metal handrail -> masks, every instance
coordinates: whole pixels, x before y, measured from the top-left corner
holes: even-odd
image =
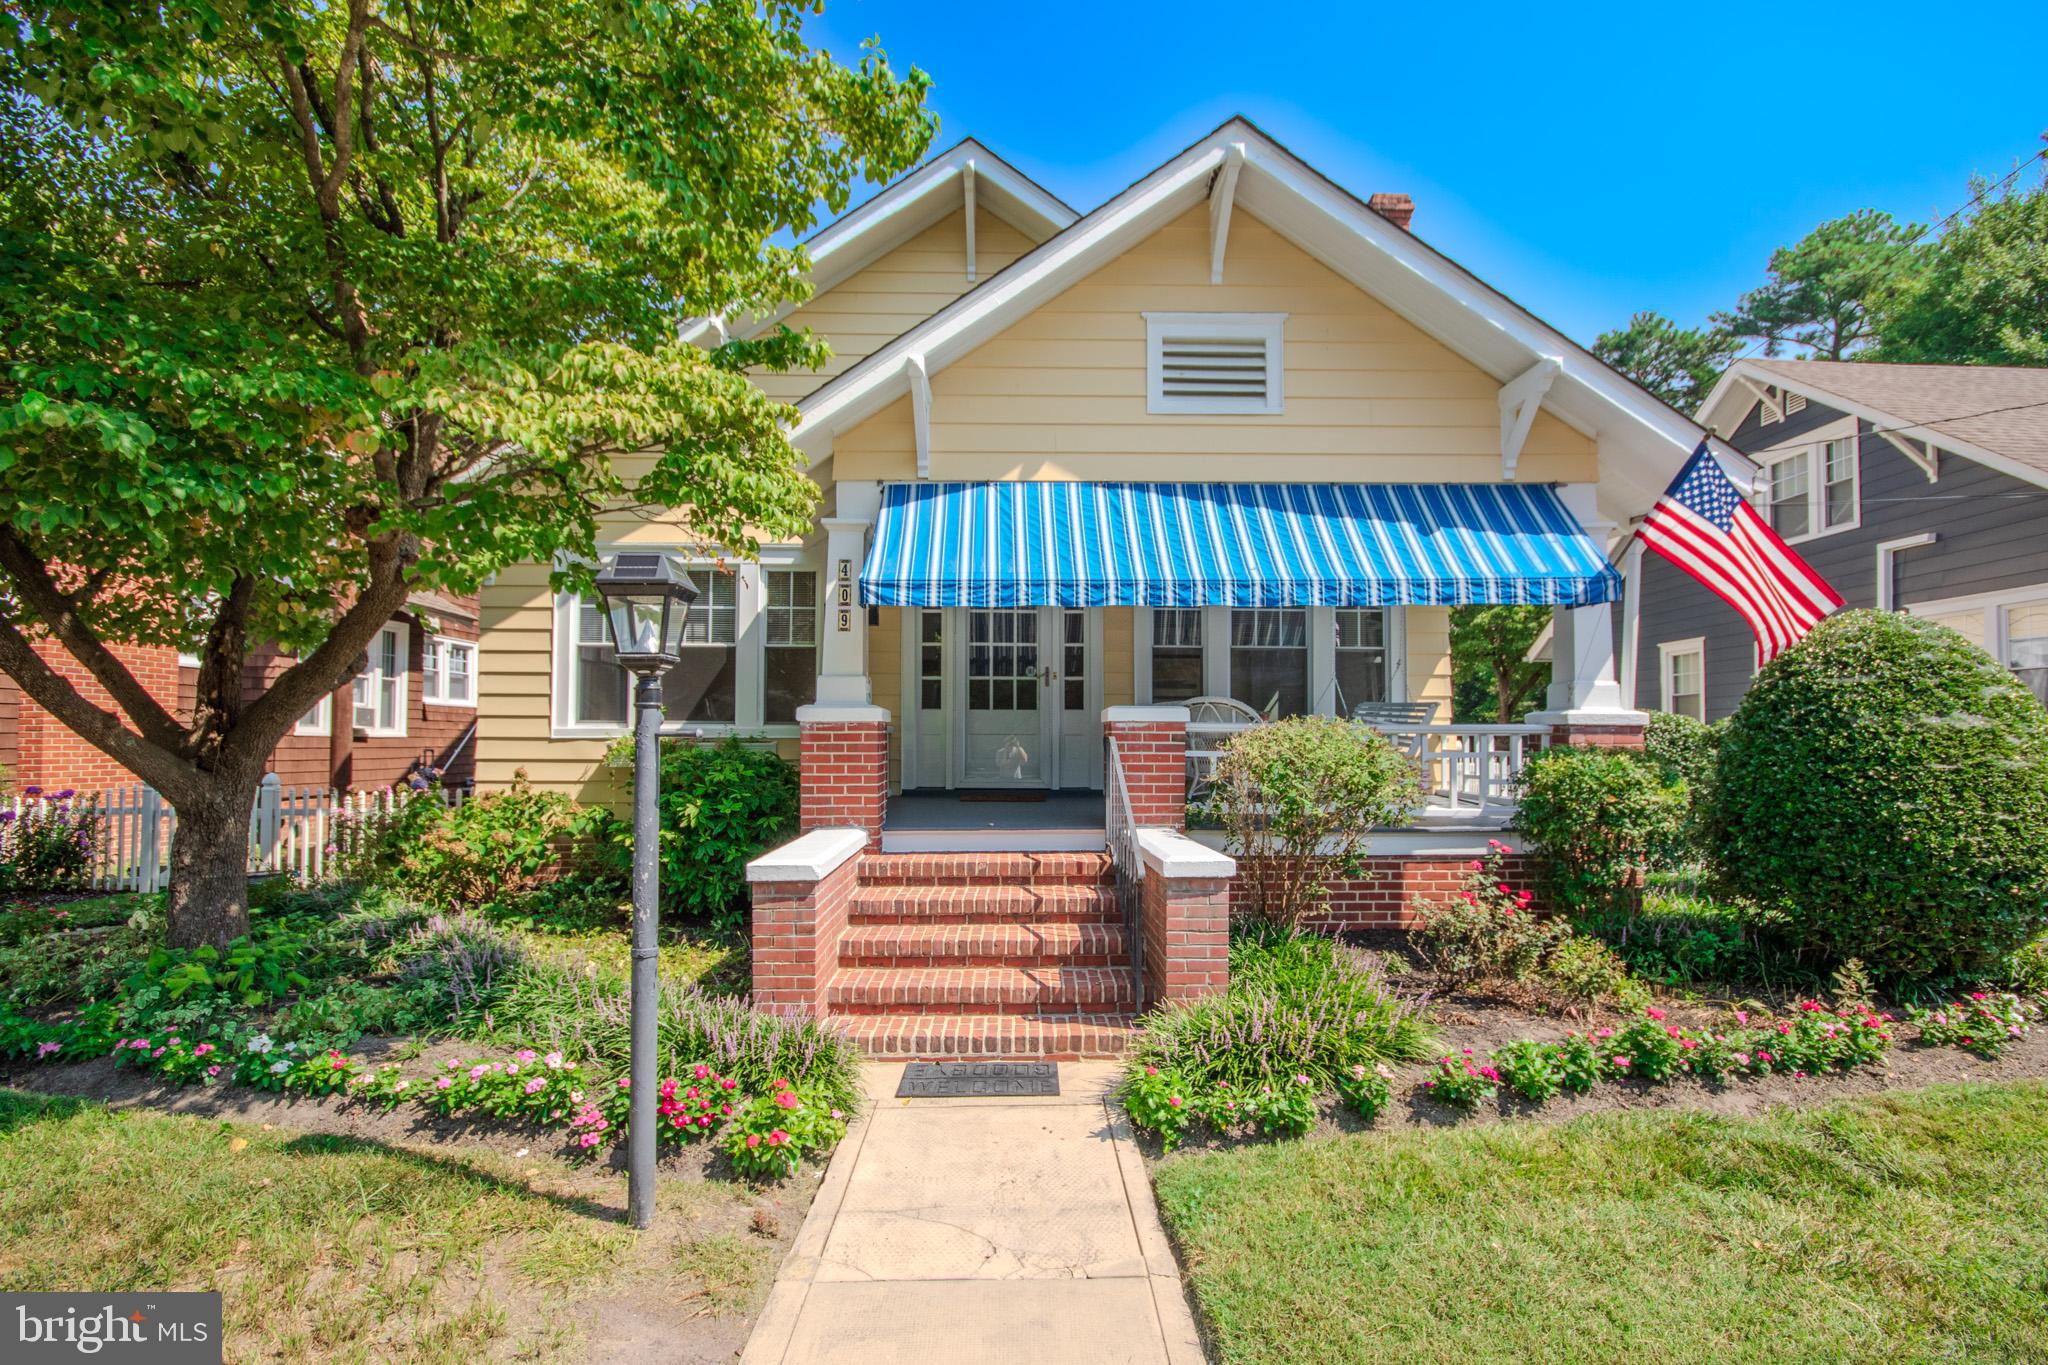
[[[1140,1009],[1144,1008],[1146,983],[1141,913],[1143,870],[1135,838],[1137,827],[1115,736],[1108,736],[1105,769],[1105,842],[1111,857],[1116,900],[1124,923],[1126,940],[1134,977],[1134,996]]]

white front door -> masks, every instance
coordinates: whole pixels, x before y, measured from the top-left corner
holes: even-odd
[[[1058,608],[960,609],[951,621],[959,641],[957,687],[951,689],[956,716],[953,785],[960,787],[1099,787],[1101,737],[1095,613]]]

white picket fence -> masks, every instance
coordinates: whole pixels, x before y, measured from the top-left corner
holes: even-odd
[[[284,789],[273,775],[265,778],[252,809],[248,870],[253,875],[288,875],[303,883],[322,881],[333,873],[338,840],[387,818],[418,794],[406,789],[343,792],[312,788]],[[175,810],[156,790],[139,785],[75,794],[66,804],[73,812],[92,811],[96,823],[91,884],[95,890],[153,892],[168,885],[171,848],[177,825]],[[16,818],[48,812],[59,804],[49,796],[41,795],[0,800],[0,809],[11,809]],[[451,805],[461,800],[463,793],[449,791],[442,794]]]

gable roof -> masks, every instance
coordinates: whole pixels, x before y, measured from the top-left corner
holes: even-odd
[[[815,298],[964,205],[966,178],[972,173],[975,200],[1037,242],[1068,228],[1079,216],[1074,209],[971,136],[934,155],[803,241],[811,265],[807,273]],[[719,319],[693,318],[681,328],[680,339],[688,344],[704,344],[716,335]],[[742,333],[777,322],[802,305],[787,304],[770,314],[745,320],[733,330]]]
[[[2038,483],[2048,483],[2048,368],[1901,364],[1854,361],[1744,359],[1729,368],[1701,408],[1701,418],[1733,430],[1757,399],[1739,380],[1742,375],[1759,384],[1781,385],[1912,440],[1927,442]]]
[[[1619,519],[1649,507],[1706,434],[1693,420],[1654,397],[1504,295],[1316,171],[1248,120],[1231,119],[982,284],[886,344],[800,401],[795,441],[820,454],[833,436],[865,420],[909,391],[908,360],[922,356],[925,374],[936,373],[1208,198],[1227,161],[1238,163],[1234,203],[1504,385],[1548,359],[1560,365],[1542,407],[1602,444],[1602,511]],[[1751,466],[1723,444],[1716,453],[1738,482],[1748,483]]]

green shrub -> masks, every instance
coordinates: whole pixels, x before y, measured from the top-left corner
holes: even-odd
[[[1490,839],[1490,852],[1485,859],[1474,859],[1466,873],[1464,889],[1439,902],[1417,902],[1413,910],[1418,923],[1413,942],[1426,963],[1446,984],[1466,984],[1483,980],[1521,981],[1533,973],[1546,952],[1571,930],[1563,921],[1539,916],[1532,908],[1530,891],[1514,889],[1505,872],[1505,845]]]
[[[1147,1015],[1131,1051],[1131,1070],[1139,1076],[1148,1065],[1175,1078],[1198,1106],[1210,1104],[1220,1086],[1238,1101],[1269,1086],[1279,1089],[1305,1074],[1316,1093],[1332,1088],[1355,1067],[1390,1060],[1416,1060],[1428,1054],[1430,1038],[1419,1003],[1401,998],[1386,982],[1372,959],[1331,939],[1313,935],[1289,935],[1258,925],[1236,935],[1230,948],[1231,980],[1224,994],[1158,1008]]]
[[[713,745],[668,740],[662,744],[660,776],[660,889],[665,910],[708,917],[716,929],[734,929],[745,925],[748,905],[744,870],[747,862],[797,828],[799,782],[797,768],[776,754],[729,739]]]
[[[1654,876],[1639,906],[1620,906],[1584,913],[1574,919],[1576,929],[1607,944],[1637,977],[1672,987],[1716,983],[1776,990],[1790,986],[1810,990],[1825,977],[1818,961],[1804,959],[1771,916],[1754,907],[1683,885],[1661,885]]]
[[[510,786],[437,811],[433,818],[412,826],[410,806],[439,806],[431,796],[408,803],[407,827],[417,830],[417,838],[400,852],[395,881],[409,894],[432,905],[462,911],[505,901],[523,894],[564,868],[616,867],[610,852],[616,820],[602,808],[580,806],[565,794],[533,788],[521,769]]]
[[[1322,903],[1329,883],[1361,872],[1373,828],[1404,821],[1420,796],[1415,764],[1369,727],[1320,716],[1300,716],[1243,731],[1231,739],[1217,767],[1213,789],[1202,811],[1225,831],[1229,850],[1242,859],[1233,896],[1248,914],[1291,929]]]
[[[1653,710],[1648,716],[1642,753],[1668,786],[1681,783],[1694,790],[1703,790],[1711,781],[1721,730],[1688,716]]]
[[[1892,980],[1967,979],[1995,972],[2048,923],[2048,711],[2005,669],[1953,631],[1909,616],[1852,610],[1831,618],[1764,668],[1726,729],[1708,819],[1722,876],[1735,890],[1780,914],[1800,941],[1834,957],[1859,957],[1880,977]]]
[[[2016,991],[2048,997],[2048,934],[2043,934],[2019,950],[2003,975],[2003,982]]]
[[[89,885],[93,852],[101,835],[102,819],[89,803],[77,799],[77,792],[68,789],[49,794],[46,800],[33,800],[20,811],[0,810],[0,894],[55,892],[83,889]],[[39,787],[24,788],[24,795],[34,799],[45,796]]]
[[[1539,971],[1543,986],[1575,1006],[1585,1008],[1602,1003],[1638,1008],[1648,1002],[1648,991],[1631,975],[1627,964],[1609,947],[1593,937],[1575,933],[1562,938],[1542,960]]]
[[[1659,853],[1670,848],[1679,835],[1685,804],[1684,788],[1664,785],[1655,767],[1629,751],[1557,746],[1534,756],[1524,765],[1515,823],[1529,837],[1538,890],[1547,908],[1575,914],[1632,898]]]

